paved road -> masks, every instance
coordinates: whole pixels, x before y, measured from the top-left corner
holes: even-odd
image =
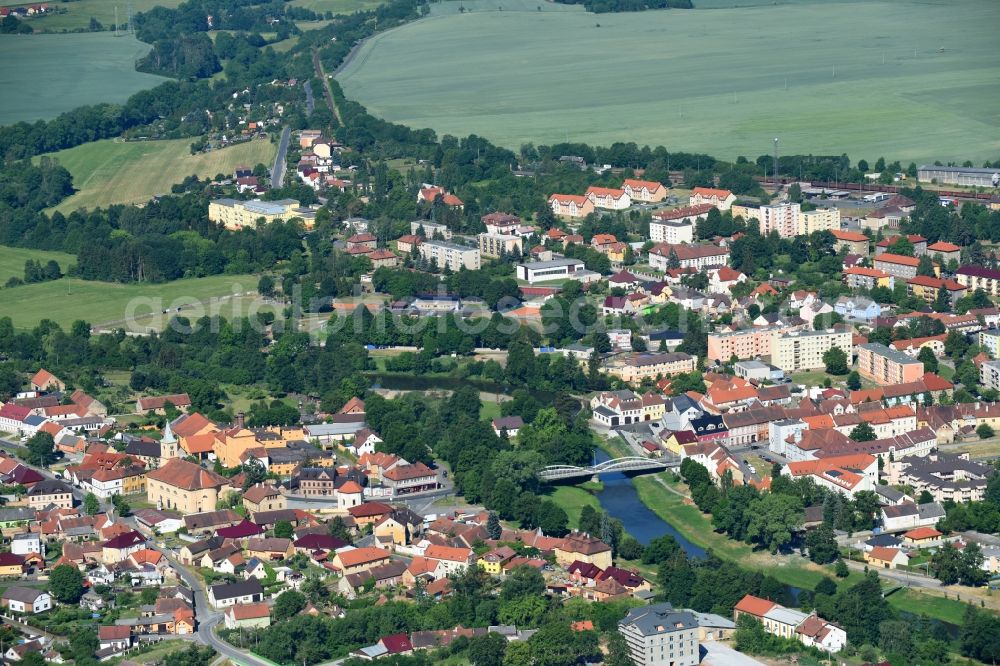
[[[306,94],[307,110],[307,115],[312,115],[314,111],[315,105],[313,93],[310,80],[307,80],[304,84],[304,90]]]
[[[222,640],[215,635],[213,629],[223,621],[223,614],[217,611],[212,610],[208,600],[206,591],[200,579],[195,574],[182,564],[168,550],[158,549],[171,564],[180,577],[192,590],[195,596],[195,613],[198,624],[197,637],[200,642],[210,646],[236,664],[244,666],[274,666],[269,662],[264,660],[248,652],[241,650]]]
[[[282,187],[284,179],[286,162],[286,158],[290,135],[290,127],[286,126],[283,130],[279,142],[278,150],[276,155],[275,160],[271,173],[271,189],[276,189]]]
[[[903,570],[872,568],[880,577],[903,585],[907,587],[915,587],[931,589],[942,588],[941,582],[937,579]],[[864,562],[852,561],[846,561],[849,568],[859,571],[864,571],[866,565]]]

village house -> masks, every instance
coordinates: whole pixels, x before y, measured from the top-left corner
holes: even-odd
[[[224,608],[238,604],[244,604],[255,603],[263,601],[264,591],[259,581],[252,578],[246,581],[235,583],[227,583],[210,586],[208,596],[210,604],[215,608]]]
[[[269,607],[263,603],[242,603],[229,606],[224,614],[224,622],[227,629],[252,628],[267,628],[271,623]]]
[[[269,511],[287,508],[287,500],[275,486],[267,485],[254,485],[243,492],[243,504],[252,518],[257,512],[264,511]]]
[[[7,588],[0,596],[0,606],[7,608],[12,612],[26,614],[37,614],[52,609],[52,598],[47,591],[27,587],[13,586]]]

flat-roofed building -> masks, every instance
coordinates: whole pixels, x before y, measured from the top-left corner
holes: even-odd
[[[435,262],[439,269],[449,268],[452,272],[457,272],[464,268],[468,270],[479,270],[481,266],[480,252],[478,248],[471,248],[444,241],[433,240],[420,244],[418,249],[422,258],[428,262]]]
[[[546,261],[527,262],[517,265],[516,269],[518,278],[532,284],[539,282],[569,278],[573,278],[585,268],[584,263],[576,259],[563,258]]]
[[[481,256],[496,258],[514,253],[523,254],[523,237],[512,235],[485,233],[480,233],[478,236],[478,245]]]
[[[881,385],[894,385],[915,382],[922,378],[924,373],[923,363],[904,353],[887,347],[879,343],[866,343],[857,346],[858,362],[858,371],[861,376],[869,379]]]
[[[974,187],[995,188],[1000,187],[1000,169],[991,168],[953,167],[948,167],[932,165],[921,165],[917,171],[917,179],[922,182],[930,182],[935,181],[940,184],[950,184]]]
[[[772,343],[772,363],[786,372],[791,372],[824,367],[823,355],[832,348],[837,347],[844,351],[849,361],[853,353],[852,333],[848,330],[828,329],[817,331],[797,331],[781,334],[776,334]]]
[[[708,335],[707,360],[727,362],[735,356],[738,359],[751,359],[772,355],[772,342],[776,333],[789,332],[793,329],[781,326],[776,327],[758,327],[725,333],[714,333]]]
[[[213,200],[209,203],[208,216],[210,221],[222,224],[228,230],[238,230],[244,228],[256,228],[262,219],[265,223],[290,220],[294,218],[301,218],[306,228],[312,228],[315,220],[315,210],[301,206],[299,201],[291,199],[268,201],[254,200],[246,201],[225,198]]]
[[[814,232],[821,231],[830,231],[839,230],[841,217],[839,208],[817,208],[817,209],[806,211],[799,210],[797,218],[797,235],[808,235]]]
[[[441,240],[450,241],[452,237],[452,232],[446,225],[432,222],[427,220],[418,220],[410,222],[410,234],[420,236],[425,239],[430,240]]]

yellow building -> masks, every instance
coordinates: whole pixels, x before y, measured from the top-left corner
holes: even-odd
[[[696,435],[689,430],[671,432],[668,438],[662,441],[667,450],[676,455],[682,455],[684,445],[694,444],[698,441]]]
[[[172,509],[184,513],[197,513],[215,510],[219,497],[229,489],[228,480],[218,474],[182,459],[173,459],[163,466],[147,473],[147,500],[163,509]]]
[[[315,220],[315,212],[308,208],[302,208],[298,200],[288,199],[273,201],[263,201],[259,200],[243,201],[227,198],[214,200],[209,203],[208,216],[210,221],[222,224],[228,230],[238,230],[244,228],[255,228],[260,222],[269,223],[277,221],[286,221],[300,217],[307,229],[312,227]]]
[[[373,526],[373,535],[377,538],[383,539],[388,538],[396,545],[405,545],[407,541],[406,527],[391,516],[385,516]]]
[[[482,555],[477,561],[477,565],[487,573],[494,576],[498,576],[503,574],[505,564],[516,556],[516,552],[508,546],[501,546]]]
[[[682,352],[661,352],[655,353],[643,352],[621,355],[613,358],[601,368],[602,372],[617,377],[625,382],[638,382],[648,378],[653,379],[683,373],[688,373],[695,370],[697,361],[695,357]]]
[[[627,244],[620,242],[610,244],[607,248],[606,254],[611,262],[620,264],[625,260]]]
[[[642,396],[642,417],[643,421],[658,421],[665,415],[666,409],[666,401],[664,397],[652,392],[650,392]]]
[[[257,485],[247,489],[243,495],[243,503],[248,512],[251,516],[261,511],[266,511],[281,510],[287,508],[287,500],[276,487],[267,485]]]
[[[612,565],[612,548],[599,539],[588,534],[574,531],[565,537],[554,549],[557,564],[565,568],[570,566],[574,561],[578,561],[593,564],[603,569]]]
[[[216,456],[225,467],[231,468],[242,464],[242,455],[250,449],[261,447],[266,448],[286,448],[289,441],[297,440],[308,441],[308,437],[301,428],[278,428],[273,430],[251,431],[243,425],[242,416],[238,416],[236,425],[231,428],[215,433],[212,449]],[[283,470],[273,468],[269,470],[279,475],[291,473],[291,469]]]
[[[797,233],[800,235],[807,235],[817,231],[831,231],[840,229],[840,211],[836,208],[821,208],[809,211],[799,211],[797,218]]]

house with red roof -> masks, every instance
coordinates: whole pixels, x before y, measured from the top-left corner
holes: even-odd
[[[909,556],[903,551],[897,548],[883,547],[878,546],[873,548],[869,551],[865,552],[865,559],[870,567],[886,569],[894,569],[900,566],[906,566],[909,562]]]
[[[722,211],[729,210],[736,201],[735,195],[730,190],[699,187],[693,189],[689,199],[689,205],[694,206],[705,204],[710,204]]]
[[[39,369],[31,379],[30,384],[33,390],[41,392],[58,391],[65,391],[66,386],[64,382],[51,373],[44,369]]]
[[[654,203],[662,201],[667,197],[667,189],[663,184],[658,182],[635,179],[624,179],[622,186],[622,190],[634,201],[646,203]]]
[[[628,193],[622,189],[610,188],[591,186],[586,190],[586,196],[596,208],[607,210],[625,210],[631,207],[632,201]]]
[[[946,265],[952,261],[959,262],[961,258],[961,247],[949,242],[939,241],[927,246],[926,250],[926,254]]]
[[[581,218],[595,212],[595,205],[587,196],[562,194],[553,194],[548,198],[548,203],[554,215],[565,218]]]

